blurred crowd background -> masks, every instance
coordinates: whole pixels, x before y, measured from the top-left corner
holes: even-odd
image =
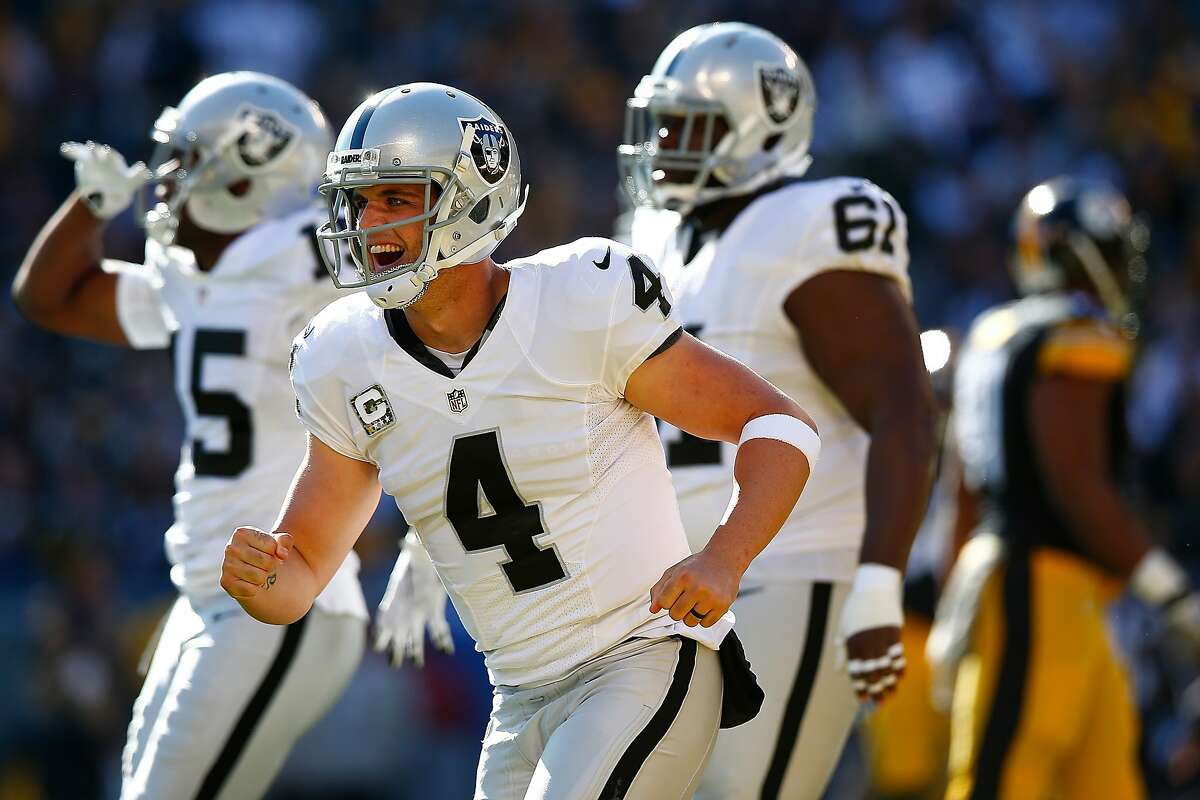
[[[686,0],[344,0],[322,3],[299,0],[11,0],[0,7],[0,278],[7,284],[39,227],[73,187],[70,165],[56,154],[60,141],[92,139],[109,143],[133,160],[149,156],[148,130],[159,111],[206,74],[242,67],[274,73],[307,90],[338,125],[370,91],[417,79],[453,83],[492,104],[514,132],[532,190],[529,210],[499,255],[514,256],[584,235],[606,235],[618,211],[614,149],[622,132],[624,100],[672,36],[699,22],[732,19],[761,24],[790,42],[809,64],[819,89],[812,176],[865,175],[892,192],[908,212],[917,310],[923,326],[963,329],[981,309],[1010,295],[1006,265],[1010,212],[1029,185],[1069,171],[1106,178],[1125,190],[1152,227],[1151,286],[1130,415],[1144,479],[1143,496],[1155,533],[1195,566],[1200,559],[1200,157],[1200,4],[1160,0],[838,0]],[[138,684],[138,657],[172,594],[162,549],[181,431],[165,354],[126,352],[54,338],[22,322],[6,294],[0,301],[0,721],[0,798],[115,798],[120,747]],[[372,653],[341,704],[299,747],[271,797],[467,798],[489,703],[487,679],[461,628],[456,656],[432,656],[432,669],[393,672]],[[1136,671],[1146,724],[1144,753],[1156,797],[1184,796],[1200,763],[1190,723],[1173,710],[1172,691],[1187,679],[1158,669],[1135,610],[1118,621]],[[380,598],[399,536],[397,515],[382,512],[361,545],[368,602]],[[137,260],[140,234],[127,214],[111,227],[111,256]],[[860,797],[862,780],[852,768],[831,795]]]

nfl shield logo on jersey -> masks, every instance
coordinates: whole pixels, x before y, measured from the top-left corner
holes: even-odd
[[[794,74],[784,67],[770,67],[760,64],[759,71],[761,96],[770,119],[777,124],[782,124],[790,118],[797,108],[800,92],[800,81]]]
[[[466,398],[465,390],[461,388],[457,388],[447,393],[449,408],[456,413],[461,413],[469,406]]]

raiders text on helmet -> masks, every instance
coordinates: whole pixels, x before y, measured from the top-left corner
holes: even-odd
[[[464,92],[437,83],[415,83],[385,90],[370,97],[348,118],[329,157],[321,192],[328,199],[329,219],[318,231],[323,259],[339,287],[365,287],[375,303],[384,308],[401,308],[416,301],[439,270],[487,258],[514,227],[525,206],[520,195],[521,173],[517,148],[506,125],[490,108]],[[355,191],[374,186],[399,184],[424,185],[425,199],[423,213],[380,225],[360,227]],[[415,258],[379,273],[372,271],[368,239],[374,234],[418,221],[423,223],[422,250]],[[352,256],[350,263],[341,257],[344,243]]]
[[[693,28],[676,37],[661,54],[651,73],[643,78],[627,105],[625,143],[618,150],[623,187],[635,204],[674,209],[684,213],[698,205],[729,196],[747,194],[783,176],[801,174],[809,163],[808,152],[816,100],[812,80],[805,65],[788,45],[762,28],[740,23],[716,23]]]
[[[151,165],[155,175],[150,204],[143,198],[142,218],[149,234],[166,245],[173,242],[183,208],[198,227],[217,233],[239,233],[267,219],[288,213],[310,203],[333,138],[327,119],[315,102],[287,82],[261,73],[242,71],[219,74],[205,79],[188,92],[177,107],[166,107],[156,122],[151,135],[157,146]]]
[[[1058,177],[1037,185],[1026,194],[1019,207],[1014,222],[1016,247],[1012,262],[1013,278],[1019,292],[1023,295],[1090,287],[1115,321],[1130,337],[1137,334],[1138,321],[1133,307],[1146,278],[1147,268],[1144,254],[1149,242],[1149,232],[1145,225],[1133,216],[1127,199],[1111,186],[1095,181],[1065,177]]]

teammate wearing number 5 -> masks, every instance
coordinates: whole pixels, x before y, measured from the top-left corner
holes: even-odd
[[[795,403],[746,368],[682,333],[672,300],[650,262],[613,241],[587,238],[500,266],[490,256],[523,212],[520,159],[510,131],[491,109],[463,92],[437,84],[412,84],[382,91],[357,108],[341,131],[322,189],[329,201],[328,223],[318,232],[338,283],[367,290],[330,305],[294,343],[293,378],[300,416],[310,433],[308,454],[273,532],[240,527],[228,546],[222,584],[257,619],[284,625],[304,615],[374,510],[382,484],[415,528],[487,666],[496,692],[478,769],[476,797],[497,800],[689,797],[721,725],[737,725],[756,714],[761,697],[726,614],[746,567],[789,515],[816,459],[819,441],[809,418]],[[651,413],[698,435],[739,444],[734,471],[743,491],[705,549],[690,556]],[[353,270],[339,256],[344,247],[352,253]]]
[[[854,698],[885,700],[903,674],[901,574],[926,503],[933,453],[934,407],[911,308],[905,216],[892,197],[869,181],[853,178],[799,180],[807,165],[816,95],[807,68],[789,46],[765,30],[735,22],[691,28],[669,44],[627,104],[627,141],[619,150],[625,188],[635,205],[631,244],[655,259],[676,296],[684,325],[714,347],[745,363],[803,404],[820,426],[825,452],[803,497],[777,538],[748,571],[735,609],[746,648],[769,698],[760,717],[745,727],[723,734],[697,798],[820,798],[859,707]],[[694,549],[703,546],[735,487],[732,451],[667,427],[663,436],[687,534]]]
[[[176,479],[175,522],[165,535],[172,580],[180,594],[164,624],[134,710],[124,754],[121,798],[255,798],[264,794],[292,745],[339,696],[359,663],[364,646],[366,613],[353,554],[344,559],[311,613],[285,627],[266,626],[246,615],[219,587],[223,549],[234,522],[271,521],[304,454],[304,432],[294,418],[287,368],[290,341],[311,316],[339,294],[320,265],[312,235],[322,214],[313,197],[333,135],[318,105],[290,85],[264,74],[237,72],[213,76],[197,84],[176,107],[164,109],[151,134],[157,146],[151,170],[102,145],[67,143],[61,152],[74,161],[78,189],[40,232],[13,284],[17,305],[32,322],[58,333],[136,348],[173,348],[176,389],[187,429]],[[144,265],[104,261],[101,238],[107,221],[129,207],[138,193],[152,193],[151,207],[138,216],[147,233]]]

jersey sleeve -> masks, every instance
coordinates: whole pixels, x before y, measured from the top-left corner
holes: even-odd
[[[670,292],[649,258],[613,241],[599,238],[587,239],[540,253],[534,257],[540,277],[537,325],[530,331],[532,360],[547,374],[562,383],[601,386],[608,395],[623,398],[626,384],[633,371],[681,329]]]
[[[911,298],[906,216],[894,198],[881,188],[864,179],[836,178],[817,182],[801,182],[769,196],[756,210],[750,223],[756,227],[751,238],[754,259],[763,265],[768,274],[763,276],[778,294],[780,305],[796,289],[816,275],[830,271],[859,271],[881,275],[895,280],[906,297]]]
[[[1132,368],[1133,345],[1110,325],[1099,320],[1085,319],[1061,324],[1048,333],[1038,353],[1038,369],[1040,373],[1063,375],[1091,380],[1114,382],[1125,380]]]
[[[102,264],[103,270],[117,276],[116,303],[118,321],[126,338],[131,346],[138,349],[165,349],[170,343],[171,327],[160,294],[160,283],[156,275],[147,266],[114,260],[105,260]]]
[[[614,250],[611,270],[617,270],[613,282],[608,335],[600,381],[606,389],[615,395],[623,397],[628,379],[636,369],[650,357],[671,344],[682,332],[682,326],[666,283],[648,258],[634,251],[622,247],[619,254]]]
[[[288,301],[272,330],[273,341],[278,345],[271,348],[271,353],[278,353],[278,359],[286,358],[294,340],[325,307],[347,293],[337,289],[329,279],[318,280],[292,287],[289,293]]]
[[[293,340],[289,361],[292,386],[295,394],[297,415],[307,431],[334,450],[349,458],[369,462],[373,461],[355,440],[350,417],[351,404],[345,395],[343,382],[336,373],[337,359],[331,357],[317,330],[319,323],[313,322]]]

